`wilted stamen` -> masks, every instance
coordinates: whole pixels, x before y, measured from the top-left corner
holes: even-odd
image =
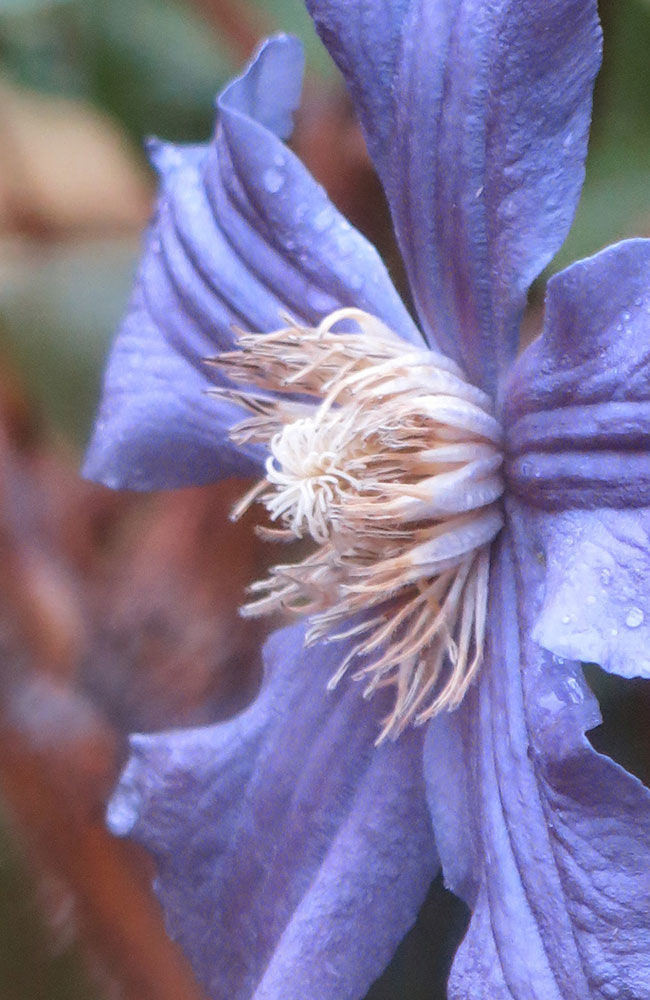
[[[501,431],[486,394],[467,383],[455,363],[426,349],[409,346],[375,318],[358,310],[339,310],[313,329],[292,324],[269,335],[240,334],[239,349],[215,359],[233,381],[255,386],[260,390],[218,390],[253,414],[232,430],[234,440],[263,442],[269,450],[265,478],[244,497],[233,514],[238,517],[255,500],[261,501],[281,530],[261,529],[282,539],[311,537],[319,548],[298,564],[274,567],[268,578],[250,587],[254,599],[241,610],[249,616],[281,611],[310,616],[307,641],[353,641],[330,683],[331,688],[353,667],[353,677],[364,682],[364,696],[390,684],[397,698],[378,740],[397,735],[410,722],[421,723],[438,712],[458,706],[480,665],[484,646],[490,543],[501,527]],[[333,332],[340,321],[354,322],[361,332]]]

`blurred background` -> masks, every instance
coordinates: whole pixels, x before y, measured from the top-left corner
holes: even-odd
[[[229,525],[226,514],[242,483],[145,497],[113,493],[79,480],[76,470],[96,405],[105,353],[128,296],[142,229],[150,210],[155,181],[141,150],[149,133],[180,141],[206,138],[212,127],[214,95],[267,33],[282,29],[304,38],[308,60],[305,97],[292,143],[343,212],[378,245],[399,284],[403,281],[384,202],[340,81],[298,0],[0,0],[0,1000],[201,1000],[185,960],[168,940],[150,887],[151,867],[146,854],[109,836],[103,826],[104,805],[123,760],[127,732],[201,723],[229,715],[252,697],[258,678],[259,632],[236,617],[242,591],[269,555],[258,550],[249,523]],[[600,0],[606,56],[597,87],[587,181],[576,223],[552,270],[628,235],[650,236],[650,0]],[[467,921],[463,907],[437,884],[389,970],[370,992],[370,1000],[442,1000],[450,958]],[[640,684],[617,682],[588,667],[606,722],[590,736],[593,742],[648,782],[648,699]],[[526,329],[539,328],[543,282],[534,288]],[[224,550],[232,572],[221,578]]]

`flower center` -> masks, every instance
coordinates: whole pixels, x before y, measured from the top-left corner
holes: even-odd
[[[354,483],[347,469],[351,467],[354,454],[353,437],[335,417],[320,423],[315,417],[303,417],[285,426],[270,442],[271,456],[266,463],[267,481],[275,486],[277,492],[264,500],[272,520],[283,519],[295,536],[300,538],[309,535],[319,544],[324,544],[329,538],[335,501],[340,501],[346,488]]]
[[[440,711],[457,707],[480,666],[484,646],[490,543],[502,526],[501,431],[486,394],[467,382],[459,368],[444,356],[407,344],[374,317],[357,309],[332,312],[316,329],[292,325],[267,335],[239,334],[239,350],[222,355],[214,362],[245,388],[214,390],[248,409],[251,415],[230,432],[236,443],[263,442],[269,450],[265,476],[235,507],[235,519],[257,499],[280,527],[258,529],[263,537],[285,540],[311,537],[317,548],[299,563],[275,566],[268,578],[250,587],[254,599],[241,610],[248,616],[282,611],[310,617],[306,643],[322,640],[346,642],[345,652],[329,686],[333,688],[348,671],[365,683],[364,696],[389,685],[395,688],[395,703],[378,739],[397,736],[410,721],[419,725]],[[333,330],[344,321],[347,331]]]

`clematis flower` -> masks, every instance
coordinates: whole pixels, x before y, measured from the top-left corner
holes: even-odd
[[[108,811],[112,830],[146,844],[158,863],[157,889],[171,930],[213,1000],[350,1000],[363,996],[413,922],[440,863],[447,885],[470,905],[473,916],[450,975],[450,997],[531,1000],[640,998],[650,996],[648,881],[650,797],[639,781],[593,749],[585,734],[600,718],[579,662],[589,660],[622,677],[648,676],[650,640],[650,240],[628,240],[570,267],[549,281],[543,334],[515,361],[527,288],[560,246],[569,228],[583,179],[592,87],[600,57],[600,33],[594,0],[308,0],[319,32],[344,73],[391,210],[418,318],[412,320],[374,249],[343,219],[285,143],[299,95],[303,56],[295,39],[274,37],[219,98],[216,134],[207,145],[151,148],[163,185],[127,316],[113,348],[85,473],[112,486],[153,489],[204,483],[232,474],[255,475],[257,484],[241,504],[265,507],[275,539],[302,538],[308,552],[277,567],[254,587],[248,614],[286,609],[298,619],[267,640],[263,687],[250,708],[219,726],[132,737],[131,755]]]

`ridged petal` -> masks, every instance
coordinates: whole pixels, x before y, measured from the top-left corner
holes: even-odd
[[[376,166],[386,190],[420,318],[430,340],[461,361],[470,377],[484,388],[495,390],[498,375],[515,357],[519,320],[529,285],[561,245],[571,223],[583,180],[593,81],[600,62],[600,33],[594,0],[343,0],[306,0],[326,45],[346,77]]]
[[[608,248],[587,260],[575,264],[549,281],[544,333],[518,360],[508,386],[505,417],[509,452],[506,466],[510,488],[530,506],[529,523],[538,558],[546,567],[544,597],[533,634],[537,641],[558,655],[595,663],[625,676],[650,675],[650,426],[650,240],[630,240]]]
[[[551,657],[531,639],[531,624],[544,592],[543,572],[531,543],[525,509],[510,505],[510,526],[499,539],[493,565],[488,649],[477,689],[456,714],[431,723],[426,750],[434,829],[448,884],[474,906],[470,928],[454,962],[449,986],[450,1000],[642,1000],[650,995],[650,792],[614,762],[593,750],[583,733],[599,722],[598,708],[576,663]],[[449,817],[447,791],[450,782],[462,780],[461,806]]]
[[[240,413],[202,394],[216,378],[203,361],[233,344],[232,324],[254,331],[278,329],[286,313],[311,324],[340,306],[359,306],[379,316],[404,337],[419,341],[419,335],[374,248],[339,214],[301,163],[281,140],[291,131],[291,114],[298,103],[303,65],[302,49],[296,39],[282,36],[267,41],[242,77],[227,87],[218,99],[218,125],[212,142],[199,146],[152,145],[152,156],[162,178],[155,217],[147,236],[132,301],[109,360],[101,407],[86,461],[85,474],[113,486],[147,489],[206,483],[230,474],[252,472],[257,456],[251,452],[240,458],[227,439],[227,428]]]
[[[348,681],[328,695],[324,687],[339,662],[340,644],[302,650],[303,628],[296,626],[275,634],[266,646],[266,680],[255,703],[238,718],[214,727],[133,738],[132,755],[110,806],[109,821],[116,833],[129,833],[152,851],[158,866],[157,888],[172,936],[182,944],[211,1000],[356,1000],[364,995],[414,920],[438,866],[425,800],[422,760],[422,734],[412,732],[396,743],[374,748],[380,722],[389,705],[382,697],[365,703],[358,685]]]

